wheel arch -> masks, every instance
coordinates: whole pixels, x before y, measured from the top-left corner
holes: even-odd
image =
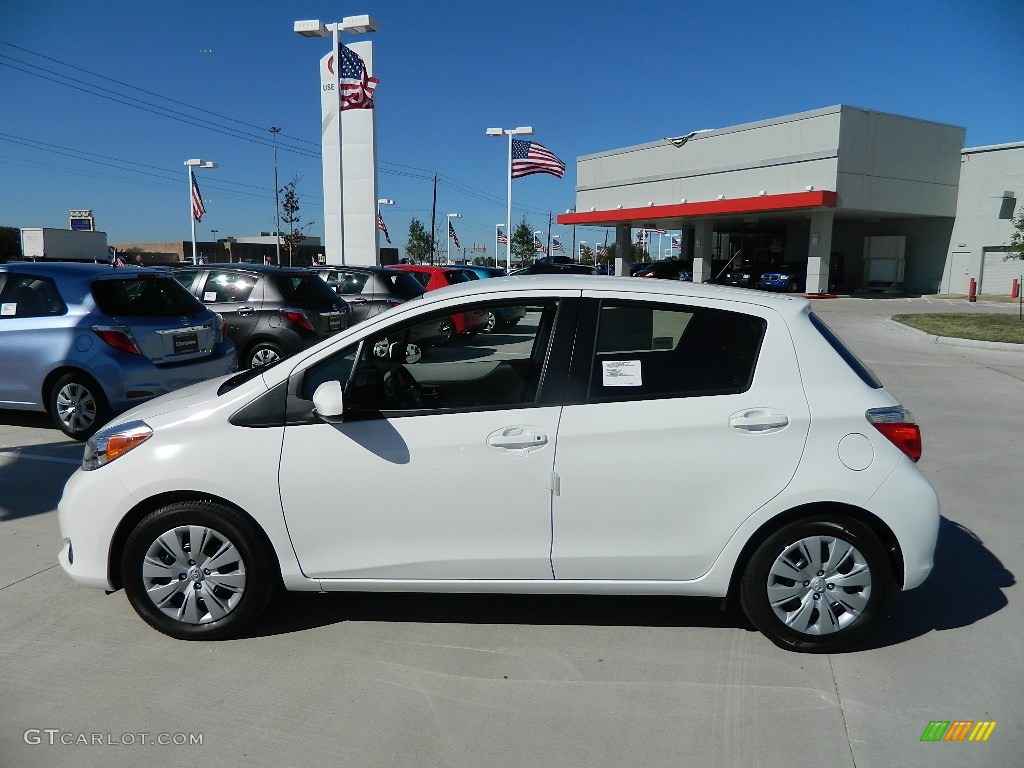
[[[97,379],[84,369],[73,365],[64,364],[50,371],[44,378],[41,388],[41,401],[46,412],[51,415],[50,401],[53,388],[58,380],[68,374],[74,374],[85,378],[95,387],[96,393],[102,398],[103,404],[109,408],[109,399],[106,392]]]
[[[839,502],[815,502],[792,508],[773,517],[762,525],[748,540],[742,549],[734,564],[726,599],[731,605],[737,598],[739,585],[748,562],[759,546],[778,530],[793,522],[827,514],[839,514],[853,519],[869,528],[879,539],[887,555],[896,584],[902,584],[904,579],[904,562],[902,552],[897,538],[888,525],[873,513],[860,507]]]
[[[158,494],[142,501],[130,510],[119,523],[112,538],[108,556],[107,570],[110,582],[116,590],[122,587],[120,566],[127,540],[134,529],[147,515],[169,504],[192,501],[204,501],[218,503],[232,508],[244,516],[261,538],[263,543],[272,556],[272,573],[279,585],[282,580],[280,562],[272,542],[264,530],[248,512],[229,500],[213,494],[190,490],[182,490]]]

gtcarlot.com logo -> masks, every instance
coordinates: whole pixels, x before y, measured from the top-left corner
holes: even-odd
[[[109,732],[105,733],[91,733],[63,731],[59,729],[41,729],[33,728],[25,731],[22,737],[25,743],[32,746],[40,745],[85,746],[133,746],[137,745],[152,746],[194,746],[203,744],[203,733],[165,733],[129,732],[117,734]]]
[[[952,742],[974,741],[978,742],[987,741],[997,725],[997,721],[930,721],[920,739],[923,742],[943,741]]]

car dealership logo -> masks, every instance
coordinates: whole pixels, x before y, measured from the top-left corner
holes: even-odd
[[[997,721],[930,721],[922,735],[920,741],[987,741],[997,725]]]

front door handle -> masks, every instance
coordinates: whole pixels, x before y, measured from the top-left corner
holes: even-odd
[[[787,415],[767,409],[750,409],[733,414],[729,419],[730,428],[737,431],[749,433],[761,433],[778,431],[788,426],[789,420]]]
[[[547,444],[548,436],[535,427],[523,426],[508,426],[495,431],[489,434],[486,440],[488,446],[503,451],[523,451],[538,450]]]
[[[255,311],[252,307],[244,306],[236,310],[235,314],[242,316],[246,316],[251,314]]]

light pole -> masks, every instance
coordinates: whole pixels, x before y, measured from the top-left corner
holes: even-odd
[[[508,227],[511,231],[512,208],[512,135],[533,135],[534,131],[531,126],[521,126],[513,129],[491,128],[486,129],[486,135],[491,136],[508,135],[507,191],[507,217]],[[511,272],[511,248],[512,236],[509,230],[506,253],[507,270]]]
[[[495,267],[497,267],[497,261],[499,250],[499,236],[501,228],[505,227],[507,231],[508,228],[506,223],[500,223],[495,225],[496,226],[495,243]],[[508,232],[506,232],[506,242],[508,239]]]
[[[199,159],[189,159],[183,163],[188,169],[189,207],[191,227],[191,237],[193,262],[198,264],[198,255],[196,251],[196,238],[195,225],[197,220],[196,213],[203,210],[202,201],[198,197],[198,186],[193,183],[194,175],[193,168],[214,169],[219,166],[216,162]]]
[[[447,240],[447,246],[446,261],[449,265],[451,263],[450,254],[450,249],[453,229],[450,221],[454,218],[462,218],[461,214],[457,213],[448,213],[447,216],[448,223]]]
[[[340,57],[339,38],[340,32],[345,31],[355,34],[365,34],[378,31],[377,21],[368,15],[344,17],[339,23],[325,24],[319,20],[295,21],[293,27],[294,32],[304,37],[332,37],[332,55],[334,59],[334,89],[336,97],[336,109],[335,116],[337,127],[339,188],[338,201],[338,242],[341,265],[345,265],[344,230],[344,189],[342,127],[342,109],[340,79]]]
[[[281,130],[279,127],[273,126],[268,130],[272,133],[273,143],[274,171],[275,205],[275,217],[276,255],[276,263],[279,267],[281,262],[280,249],[280,213],[279,190],[278,174],[277,151],[277,135]]]
[[[215,229],[210,229],[212,234],[215,246],[215,258],[219,250],[216,246],[217,246],[217,235],[219,230]]]
[[[586,241],[580,241],[579,246],[579,251],[578,255],[580,264],[584,263],[583,262],[583,257],[584,249],[587,243]]]
[[[380,210],[381,206],[393,206],[396,202],[391,199],[377,199],[377,220],[375,224],[377,231],[375,240],[376,244],[376,261],[377,265],[380,265],[380,244],[379,240],[381,231],[386,231],[386,229],[382,230],[381,223],[383,221]],[[388,242],[390,245],[390,240],[388,236]]]

